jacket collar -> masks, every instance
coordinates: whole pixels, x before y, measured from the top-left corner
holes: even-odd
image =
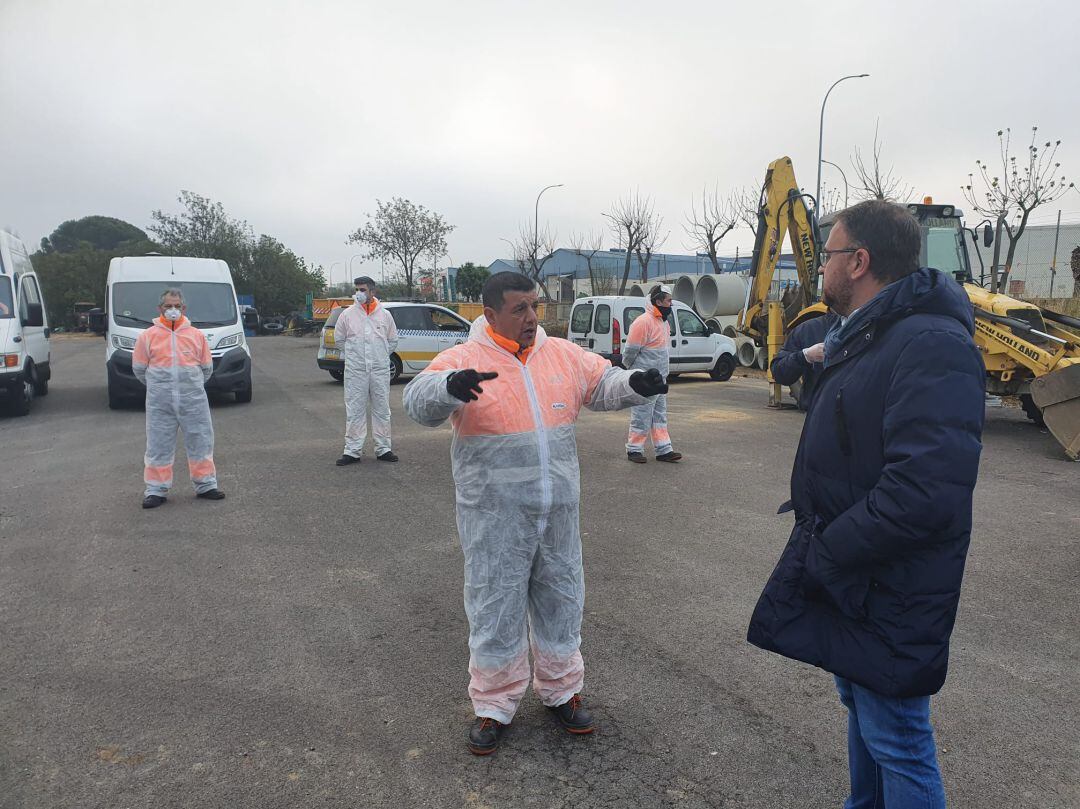
[[[186,316],[182,316],[180,320],[173,322],[167,321],[161,316],[154,319],[154,324],[159,326],[171,332],[180,330],[191,326],[191,322]]]
[[[484,316],[480,315],[473,322],[469,336],[469,341],[474,341],[488,346],[495,350],[510,354],[525,363],[525,359],[517,356],[513,349],[518,348],[518,344],[494,333]],[[526,350],[528,356],[533,356],[541,348],[548,338],[543,328],[538,323],[536,338],[532,346]],[[509,345],[501,345],[495,338],[504,342]]]

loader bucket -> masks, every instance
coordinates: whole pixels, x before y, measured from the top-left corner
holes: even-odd
[[[1051,372],[1032,381],[1030,388],[1032,399],[1041,410],[1046,425],[1071,459],[1080,461],[1080,364],[1074,364]]]

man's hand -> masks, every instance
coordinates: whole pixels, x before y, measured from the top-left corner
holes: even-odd
[[[669,388],[664,378],[656,368],[645,371],[638,371],[631,375],[629,382],[630,387],[641,396],[650,397],[660,394],[666,394]]]
[[[473,369],[466,369],[452,373],[447,379],[446,387],[449,394],[464,402],[474,401],[478,399],[478,394],[484,392],[479,382],[497,378],[498,372],[478,372]]]
[[[824,343],[822,342],[809,347],[803,350],[803,354],[806,360],[811,363],[819,363],[824,361]]]

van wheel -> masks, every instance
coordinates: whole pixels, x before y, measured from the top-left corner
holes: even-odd
[[[344,381],[344,371],[330,370],[329,372],[333,379],[339,382]]]
[[[403,372],[403,367],[402,362],[397,354],[392,354],[390,358],[391,366],[391,377],[390,382],[392,383],[398,380],[401,376]]]
[[[43,397],[49,394],[49,380],[45,378],[40,377],[35,374],[34,393],[36,397]]]
[[[10,410],[13,415],[19,417],[29,415],[31,404],[34,398],[35,382],[36,378],[32,366],[22,384],[9,389]]]
[[[721,382],[729,380],[734,372],[735,366],[734,358],[724,353],[717,361],[713,369],[709,372],[712,380]]]

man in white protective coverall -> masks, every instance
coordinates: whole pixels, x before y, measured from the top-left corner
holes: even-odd
[[[147,510],[163,504],[172,485],[172,475],[178,428],[182,431],[191,479],[198,498],[206,500],[221,500],[226,496],[218,488],[213,458],[214,434],[208,400],[204,385],[213,373],[212,357],[206,336],[188,320],[181,289],[171,288],[163,292],[159,301],[159,317],[137,337],[132,356],[132,372],[145,386],[146,444],[144,474],[145,489],[142,507]]]
[[[641,403],[668,389],[658,371],[630,371],[612,367],[608,361],[565,340],[547,337],[537,320],[537,297],[532,280],[514,271],[491,275],[483,287],[484,316],[475,321],[468,342],[443,351],[404,390],[404,405],[409,416],[422,425],[436,427],[449,418],[453,427],[452,464],[456,486],[457,522],[464,555],[464,604],[470,627],[470,695],[476,716],[468,736],[468,749],[479,756],[495,751],[503,728],[510,723],[530,681],[529,648],[533,656],[533,690],[570,733],[591,733],[595,725],[579,696],[584,680],[584,664],[579,650],[584,594],[584,583],[579,525],[579,469],[574,428],[580,409],[613,410]]]
[[[669,348],[670,330],[669,321],[672,316],[672,299],[669,287],[657,285],[650,290],[646,311],[635,319],[629,329],[623,354],[625,367],[632,369],[656,368],[666,379],[669,370]],[[667,394],[654,397],[646,404],[632,407],[628,441],[626,447],[628,460],[642,464],[647,462],[644,452],[647,439],[651,438],[656,461],[674,463],[682,459],[682,454],[674,450],[668,430],[667,413]]]
[[[389,395],[391,375],[391,354],[396,350],[398,339],[396,322],[375,296],[376,285],[370,277],[362,276],[355,279],[355,302],[340,315],[335,328],[334,339],[344,355],[344,395],[346,410],[345,448],[343,454],[336,462],[339,467],[360,462],[367,434],[367,419],[370,412],[376,459],[395,463],[399,458],[392,452]]]

